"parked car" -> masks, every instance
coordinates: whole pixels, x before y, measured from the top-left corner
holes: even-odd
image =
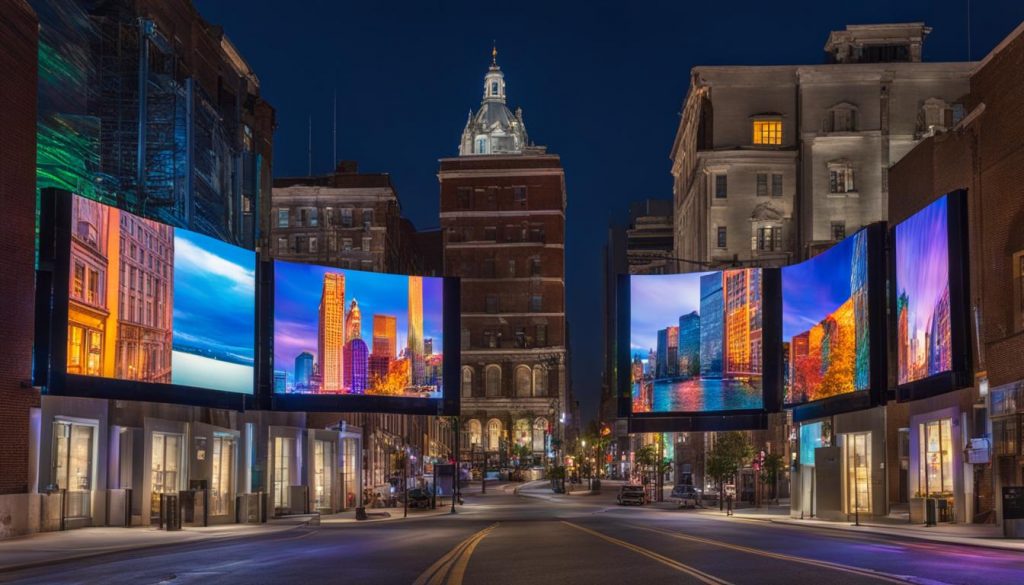
[[[701,505],[701,493],[691,485],[675,485],[672,491],[669,499],[677,504],[681,508],[695,508]]]
[[[408,503],[410,508],[429,508],[431,503],[432,493],[429,488],[413,488],[408,491]],[[400,501],[404,501],[404,494],[398,498]]]
[[[622,485],[617,496],[617,501],[619,505],[627,505],[629,504],[642,505],[646,503],[646,498],[643,486],[632,484],[625,485]]]

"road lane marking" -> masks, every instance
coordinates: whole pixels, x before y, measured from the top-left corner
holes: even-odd
[[[912,581],[898,576],[842,564],[779,553],[772,552],[760,549],[694,536],[676,531],[660,529],[630,524],[626,525],[638,529],[667,535],[678,539],[705,544],[776,559],[790,561],[855,574],[893,583],[905,584]]]
[[[443,583],[448,583],[452,585],[459,585],[462,581],[469,558],[478,543],[500,524],[495,523],[473,534],[458,544],[429,567],[414,581],[414,585],[439,585]]]
[[[648,550],[633,544],[584,527],[568,521],[562,520],[561,522],[569,526],[647,557],[688,575],[707,585],[731,585],[731,583],[670,558]]]

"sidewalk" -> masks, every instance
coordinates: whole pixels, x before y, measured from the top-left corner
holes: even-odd
[[[902,537],[943,543],[1020,551],[1024,552],[1024,540],[1003,538],[1001,526],[985,524],[942,524],[932,527],[926,527],[920,524],[910,524],[905,520],[886,517],[873,517],[861,520],[860,526],[856,526],[853,521],[844,522],[791,518],[789,504],[781,506],[770,505],[759,508],[742,508],[734,510],[734,514],[730,519],[761,521],[804,527],[809,527]],[[719,511],[717,505],[703,509],[698,509],[695,513],[726,519],[724,511]]]

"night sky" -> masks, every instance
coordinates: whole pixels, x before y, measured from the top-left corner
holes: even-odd
[[[858,3],[812,2],[452,2],[366,2],[251,0],[194,0],[206,19],[222,26],[260,77],[263,95],[277,109],[278,123],[274,155],[275,176],[307,173],[307,116],[313,116],[313,172],[324,173],[332,169],[331,138],[332,95],[336,87],[338,99],[338,158],[357,159],[362,170],[392,173],[405,214],[421,228],[438,226],[437,158],[455,155],[468,110],[478,108],[492,40],[496,38],[511,107],[522,106],[529,138],[563,157],[568,195],[567,300],[571,330],[573,385],[586,417],[595,415],[603,367],[602,322],[602,248],[609,222],[623,222],[631,200],[671,197],[670,150],[693,65],[821,64],[828,31],[850,24],[922,21],[935,29],[925,44],[926,61],[967,60],[967,0],[870,0]],[[972,0],[972,57],[982,57],[1024,19],[1024,3],[1017,0]]]
[[[854,237],[851,235],[828,250],[804,262],[783,268],[782,275],[783,317],[783,340],[790,341],[792,337],[810,329],[848,300],[851,295],[851,271],[854,248]],[[861,239],[865,246],[867,240]]]
[[[711,272],[700,272],[683,274],[634,276],[630,278],[630,338],[631,356],[640,353],[642,359],[646,360],[649,349],[657,349],[657,331],[667,327],[679,325],[679,317],[695,311],[700,312],[700,277]]]

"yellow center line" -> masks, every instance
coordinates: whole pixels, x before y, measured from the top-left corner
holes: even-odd
[[[667,535],[677,539],[706,544],[765,557],[789,561],[865,576],[892,583],[904,584],[909,582],[899,577],[847,565],[768,551],[690,535],[675,531],[646,527],[633,524],[628,525],[634,528]]]
[[[461,585],[464,577],[469,560],[478,544],[483,540],[496,525],[493,525],[482,532],[472,540],[455,561],[452,567],[447,580],[447,585]]]
[[[633,544],[601,533],[567,521],[561,521],[567,525],[642,555],[693,577],[699,581],[708,585],[732,585],[726,581],[670,558],[648,550]]]
[[[495,523],[473,534],[458,544],[427,569],[414,581],[414,585],[440,585],[450,575],[452,568],[455,563],[467,548],[473,547],[499,524]],[[466,567],[464,562],[462,568],[463,573]],[[465,562],[468,563],[468,555]]]

